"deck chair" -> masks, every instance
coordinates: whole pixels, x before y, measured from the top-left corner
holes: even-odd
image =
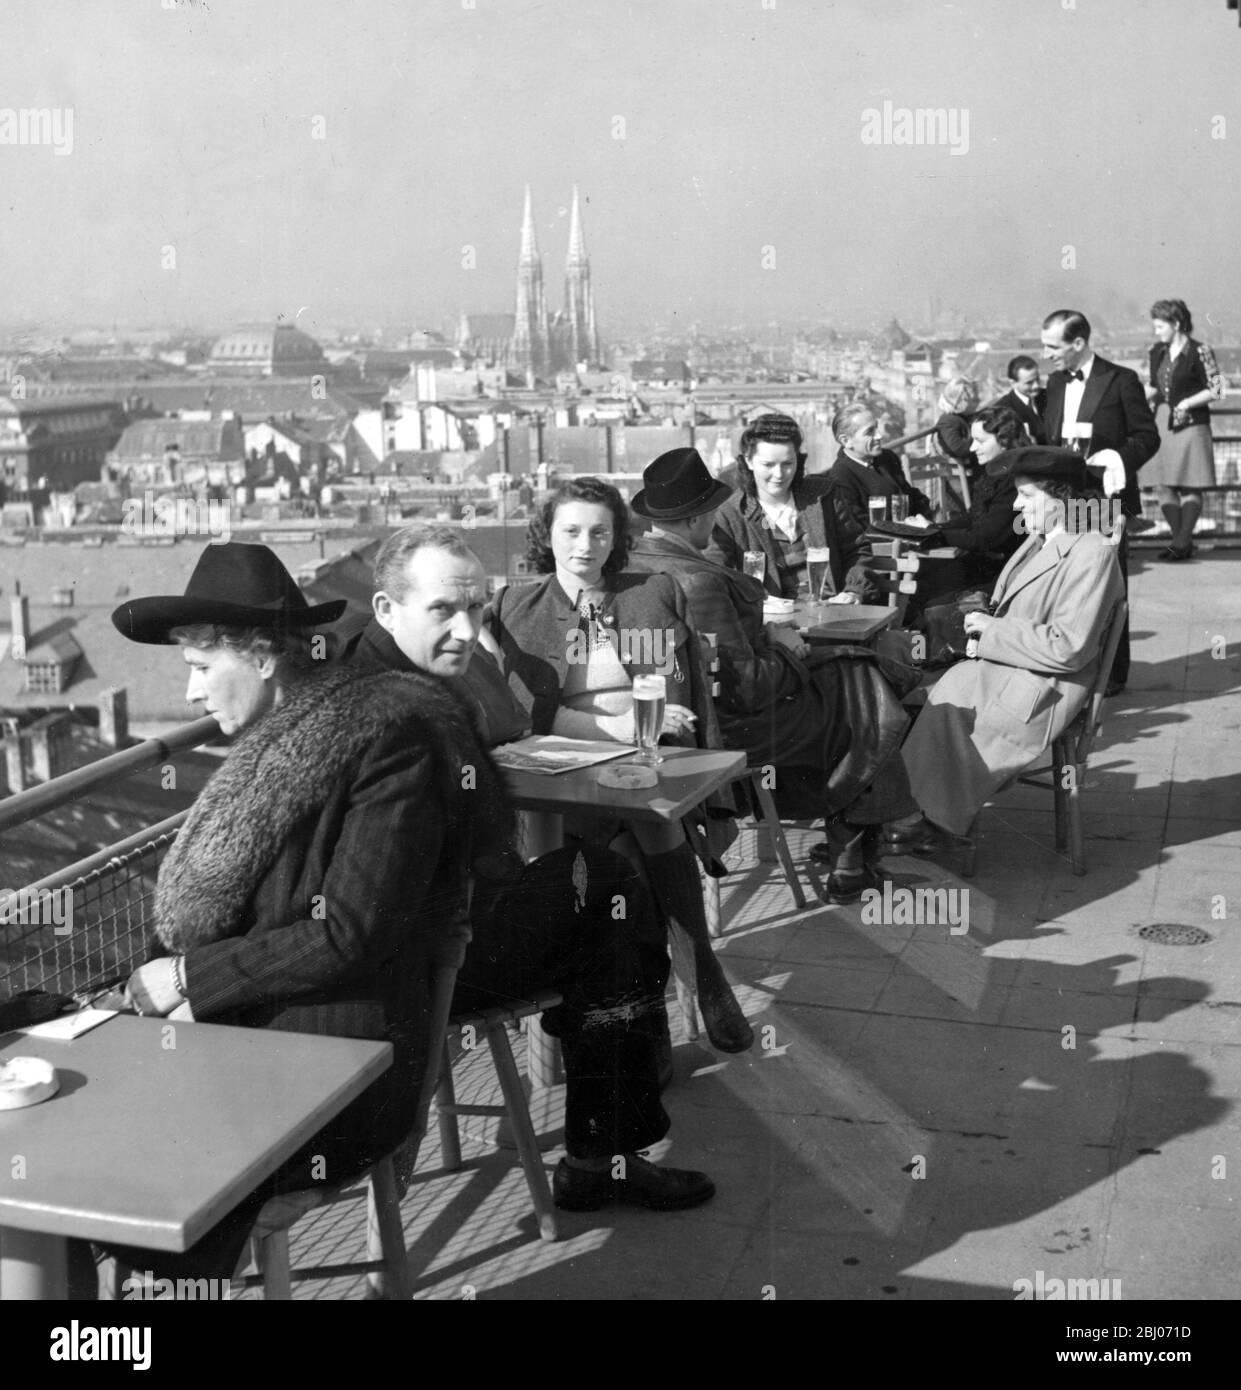
[[[873,557],[866,565],[868,574],[884,594],[887,605],[897,610],[896,627],[902,627],[910,600],[917,590],[921,559],[915,551],[907,550],[906,543],[897,537],[872,541]]]
[[[911,485],[927,492],[938,509],[944,516],[957,512],[967,513],[971,503],[971,492],[968,477],[962,463],[946,456],[927,456],[922,458],[909,457],[906,462],[907,474]]]

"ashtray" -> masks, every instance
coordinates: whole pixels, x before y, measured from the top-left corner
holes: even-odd
[[[50,1062],[38,1057],[18,1056],[0,1064],[0,1110],[24,1108],[38,1104],[56,1094],[59,1089],[59,1078],[55,1068]]]
[[[601,786],[624,790],[650,789],[658,786],[658,772],[655,766],[637,764],[606,765],[598,772],[598,781]]]
[[[791,599],[771,597],[763,601],[763,617],[770,620],[790,620],[795,610],[795,601]]]

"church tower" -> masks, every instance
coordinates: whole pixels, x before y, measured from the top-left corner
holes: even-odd
[[[566,268],[564,307],[567,335],[566,349],[570,367],[583,362],[593,366],[599,361],[599,348],[596,328],[590,265],[585,247],[580,214],[578,191],[574,185],[572,205],[569,246]]]
[[[521,246],[518,269],[516,297],[516,318],[512,343],[512,362],[515,367],[535,375],[546,374],[550,366],[548,318],[545,297],[541,257],[539,252],[532,213],[530,192],[528,184],[525,193]]]

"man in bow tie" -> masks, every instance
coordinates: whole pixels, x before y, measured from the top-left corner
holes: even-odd
[[[1103,468],[1103,487],[1108,496],[1119,496],[1123,514],[1129,518],[1141,517],[1141,503],[1137,480],[1138,471],[1159,449],[1159,434],[1137,373],[1095,355],[1090,345],[1091,326],[1081,311],[1061,309],[1049,314],[1042,324],[1043,357],[1054,366],[1048,381],[1044,421],[1047,440],[1053,446],[1078,440],[1092,469]],[[1108,695],[1119,693],[1127,681],[1130,662],[1129,630],[1126,622],[1107,688]],[[1121,542],[1119,555],[1127,596],[1128,540]]]

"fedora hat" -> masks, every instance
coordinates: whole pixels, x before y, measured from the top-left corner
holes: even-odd
[[[732,489],[712,477],[698,451],[690,446],[667,451],[657,458],[643,471],[644,487],[633,498],[630,504],[633,512],[652,520],[686,520],[716,509],[732,495]]]
[[[1004,451],[985,466],[988,476],[1008,478],[1022,476],[1037,480],[1055,480],[1067,483],[1075,489],[1086,492],[1095,490],[1097,485],[1087,467],[1084,458],[1073,450],[1048,446],[1024,446]]]
[[[198,561],[182,596],[157,596],[127,601],[112,612],[112,623],[124,637],[140,643],[170,644],[170,630],[183,625],[206,623],[234,626],[280,629],[312,627],[337,621],[347,606],[346,600],[338,600],[312,606],[276,555],[265,545],[230,542],[208,545]]]

